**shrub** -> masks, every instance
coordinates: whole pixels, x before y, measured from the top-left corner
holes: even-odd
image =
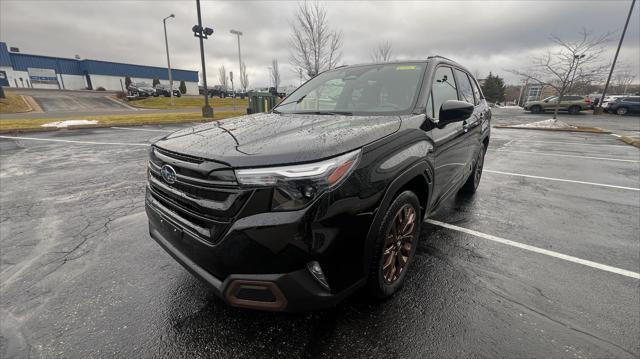
[[[180,83],[179,88],[179,92],[180,90],[181,94],[186,94],[187,90],[186,85],[184,80],[181,80]]]
[[[96,91],[106,91],[106,89],[104,87],[100,86],[96,88]]]
[[[160,82],[158,78],[154,78],[152,84],[153,87],[155,87],[160,84]]]

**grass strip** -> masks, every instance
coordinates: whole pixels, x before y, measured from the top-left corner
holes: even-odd
[[[22,95],[15,94],[8,91],[5,91],[6,98],[0,100],[0,113],[4,114],[29,112],[33,110],[25,100]]]
[[[167,97],[149,97],[144,99],[128,101],[127,104],[134,107],[150,109],[166,109],[187,108],[200,107],[204,106],[204,100],[202,96],[197,97],[193,96],[184,96],[178,98],[174,96],[174,105],[171,105],[171,99]],[[213,107],[232,107],[234,104],[234,98],[218,98],[214,97],[214,98],[209,99],[209,104]],[[235,99],[235,104],[239,110],[245,110],[248,105],[248,99]]]
[[[197,112],[173,113],[157,113],[151,114],[84,116],[59,118],[0,120],[0,133],[44,131],[58,130],[59,128],[42,127],[43,124],[67,120],[90,120],[97,121],[97,124],[72,126],[66,128],[92,128],[116,126],[133,126],[199,122],[206,122],[224,119],[243,115],[245,113],[241,111],[226,111],[224,112],[215,112],[213,119],[203,119],[201,113]]]

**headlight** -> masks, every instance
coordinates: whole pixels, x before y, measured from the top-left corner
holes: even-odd
[[[339,156],[318,162],[297,165],[265,168],[241,169],[236,171],[237,180],[241,185],[274,187],[272,202],[272,210],[294,210],[302,208],[323,192],[337,185],[354,170],[360,157],[360,149]]]

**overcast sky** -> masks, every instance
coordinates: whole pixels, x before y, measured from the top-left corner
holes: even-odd
[[[504,71],[509,68],[518,68],[528,65],[531,57],[548,47],[550,33],[571,40],[584,27],[597,33],[617,32],[605,56],[612,59],[631,1],[573,1],[427,2],[380,2],[325,1],[331,27],[344,33],[343,64],[369,62],[371,49],[383,40],[393,44],[393,57],[400,60],[424,58],[432,54],[440,54],[452,58],[484,77],[491,71],[506,78],[508,82],[517,82],[516,78]],[[78,54],[83,58],[159,66],[166,66],[162,19],[173,12],[176,18],[168,20],[169,43],[173,68],[200,70],[199,46],[190,29],[197,22],[195,1],[62,1],[0,0],[0,40],[27,53],[67,57]],[[236,37],[228,32],[232,28],[244,32],[241,42],[243,60],[248,66],[250,88],[268,85],[268,67],[273,58],[279,59],[284,85],[298,84],[298,77],[289,64],[289,49],[290,23],[297,6],[295,1],[210,1],[202,0],[203,24],[215,30],[214,36],[204,41],[209,84],[218,84],[217,68],[223,64],[231,71],[238,72]],[[640,74],[640,34],[638,4],[636,4],[619,60]]]

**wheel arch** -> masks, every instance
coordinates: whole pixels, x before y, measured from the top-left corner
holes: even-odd
[[[429,209],[429,196],[431,192],[433,183],[433,177],[431,169],[426,161],[420,161],[404,171],[391,182],[387,188],[383,196],[375,213],[374,218],[368,231],[366,238],[363,259],[363,273],[368,273],[369,264],[372,259],[375,240],[385,213],[397,195],[406,190],[410,190],[415,193],[419,200],[421,208],[421,218],[424,218]]]

